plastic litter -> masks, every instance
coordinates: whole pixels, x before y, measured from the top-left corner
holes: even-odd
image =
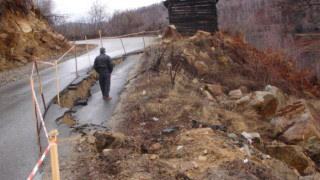
[[[170,127],[172,128],[168,128],[162,131],[162,135],[163,133],[165,135],[174,133],[174,132],[179,130],[179,127]]]
[[[245,159],[244,160],[245,165],[247,162],[248,164],[248,159],[247,158]]]
[[[251,152],[248,146],[245,144],[244,146],[249,157],[250,155],[251,157]]]
[[[147,123],[143,122],[139,124],[142,126],[145,126],[146,124]]]
[[[152,120],[155,121],[159,121],[159,118],[153,117]]]
[[[178,145],[177,150],[181,150],[184,146],[179,146]]]

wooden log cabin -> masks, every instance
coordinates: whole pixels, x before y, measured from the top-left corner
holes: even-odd
[[[165,0],[164,3],[168,10],[169,16],[169,23],[175,25],[181,35],[186,36],[190,36],[196,34],[197,30],[201,30],[213,33],[213,32],[218,31],[218,21],[216,4],[217,4],[219,0]]]

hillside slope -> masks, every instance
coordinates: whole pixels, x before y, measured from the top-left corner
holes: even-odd
[[[35,59],[42,59],[65,52],[71,46],[64,37],[53,30],[41,16],[42,16],[40,12],[32,7],[30,9],[22,0],[0,0],[0,72],[22,66]]]

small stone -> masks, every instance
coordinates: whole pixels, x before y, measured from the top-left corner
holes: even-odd
[[[228,137],[234,141],[238,140],[237,139],[237,138],[236,134],[232,133],[231,133],[227,135],[229,136]]]
[[[157,151],[162,149],[163,147],[160,143],[156,143],[152,145],[149,149],[151,151]]]
[[[111,150],[112,149],[104,149],[102,152],[103,156],[108,156],[110,154]]]
[[[199,161],[206,161],[207,159],[207,157],[203,156],[199,156],[198,160],[199,158]]]
[[[83,151],[81,147],[78,147],[78,152],[82,152]]]
[[[88,136],[87,138],[87,142],[90,144],[94,144],[95,142],[95,137],[91,136]]]
[[[81,138],[83,139],[80,139],[79,143],[82,144],[85,140],[85,138]]]
[[[207,149],[206,151],[205,149],[203,152],[203,155],[207,155],[208,153]]]
[[[158,156],[156,155],[151,155],[150,158],[152,160],[154,160],[158,158]]]
[[[242,96],[243,98],[243,95],[240,89],[236,90],[234,90],[229,92],[230,99],[235,99],[236,100],[241,98]]]

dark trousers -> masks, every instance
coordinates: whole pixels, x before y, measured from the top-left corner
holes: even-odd
[[[105,97],[109,97],[110,86],[111,82],[111,74],[109,73],[103,73],[99,74],[99,82],[102,94]]]

